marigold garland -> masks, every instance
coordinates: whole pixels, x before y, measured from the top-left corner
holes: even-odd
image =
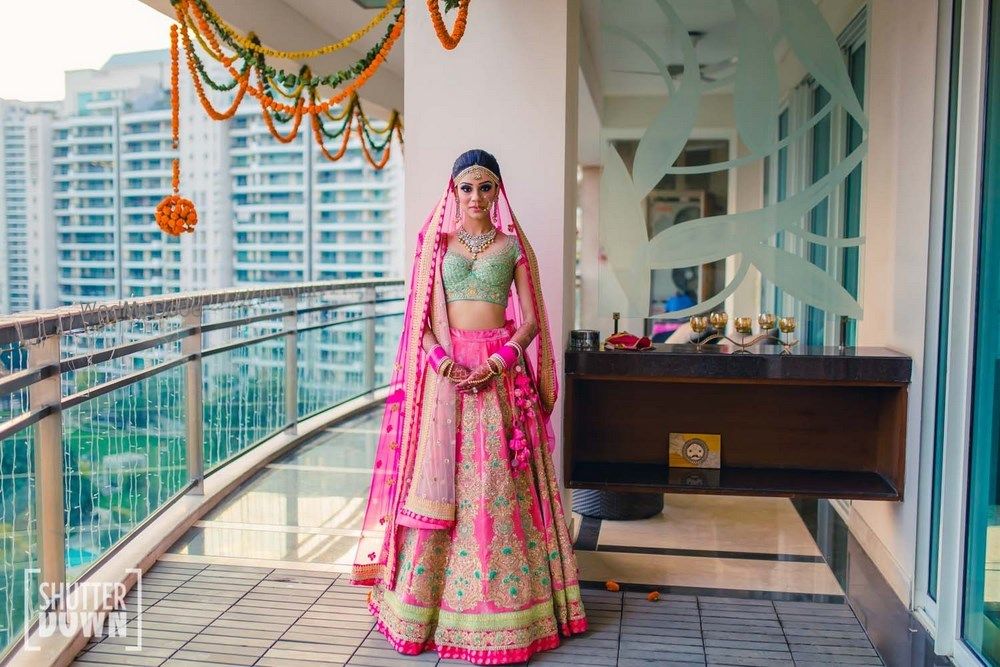
[[[346,152],[351,134],[354,130],[361,141],[363,156],[373,168],[380,169],[387,165],[393,132],[402,141],[402,123],[398,112],[394,112],[386,128],[376,128],[363,112],[356,90],[378,69],[402,32],[405,14],[402,8],[381,41],[355,66],[336,75],[333,80],[339,82],[353,76],[354,80],[347,86],[321,102],[317,100],[317,87],[331,80],[329,76],[316,79],[306,66],[295,76],[267,67],[263,53],[225,55],[220,40],[220,28],[202,8],[208,5],[202,0],[173,0],[178,22],[186,28],[182,33],[182,40],[198,99],[211,118],[223,120],[234,116],[244,95],[248,93],[260,103],[262,116],[269,131],[279,142],[290,143],[296,138],[304,115],[309,114],[314,136],[324,157],[331,160],[341,159]],[[204,69],[188,31],[193,32],[203,50],[226,68],[235,83],[229,85],[230,89],[239,86],[231,106],[224,110],[217,109],[209,99],[198,76]],[[341,140],[337,152],[331,152],[325,147],[325,138]],[[327,131],[321,115],[341,124],[335,132]],[[330,108],[349,97],[350,101],[341,112],[334,114]],[[293,124],[284,133],[276,127],[276,122]],[[252,44],[260,44],[255,35],[250,32],[247,38]],[[233,63],[241,57],[245,63],[238,71]],[[258,88],[250,82],[251,69],[256,75]],[[286,104],[276,97],[273,91],[291,102]],[[291,86],[290,90],[282,89],[283,85]]]
[[[186,232],[193,232],[198,220],[197,213],[193,202],[179,195],[180,175],[180,160],[174,157],[172,164],[172,194],[165,197],[155,208],[155,219],[159,227],[166,233],[176,236]],[[178,26],[172,24],[170,53],[171,57],[171,104],[172,146],[175,151],[179,146],[179,67]]]
[[[458,14],[453,29],[450,34],[446,27],[437,0],[427,0],[427,5],[435,31],[443,47],[448,50],[453,50],[460,43],[466,28],[470,0],[460,0],[458,7]]]
[[[384,9],[362,28],[338,42],[307,51],[284,51],[273,49],[256,42],[249,36],[243,36],[232,26],[223,20],[208,3],[203,0],[199,0],[202,10],[227,39],[227,42],[261,54],[277,58],[291,60],[304,60],[316,58],[342,49],[352,44],[365,35],[381,22],[400,4],[400,0],[389,0]]]

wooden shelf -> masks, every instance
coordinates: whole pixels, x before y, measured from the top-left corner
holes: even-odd
[[[649,352],[567,352],[564,413],[565,475],[566,486],[624,492],[684,492],[772,496],[899,500],[903,497],[906,436],[907,392],[912,363],[908,357],[888,350],[853,350],[848,354],[829,354],[821,348],[811,348],[798,355],[739,355],[697,352],[688,346],[671,346]],[[692,473],[692,469],[668,468],[668,438],[671,433],[719,433],[722,441],[722,470]]]
[[[890,482],[877,473],[860,471],[839,471],[766,468],[727,468],[723,470],[713,470],[660,467],[645,464],[576,462],[570,477],[569,488],[605,490],[619,492],[694,493],[755,496],[804,497],[899,500],[902,495]]]

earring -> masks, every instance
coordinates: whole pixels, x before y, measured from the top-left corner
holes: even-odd
[[[498,200],[494,199],[492,206],[492,218],[495,225],[499,225],[499,207]]]
[[[455,207],[455,212],[454,219],[457,224],[461,221],[461,215],[460,206],[459,206],[457,201],[456,200]]]

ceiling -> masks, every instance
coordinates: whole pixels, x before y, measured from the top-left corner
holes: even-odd
[[[654,0],[582,0],[579,146],[581,164],[599,164],[599,141],[604,98],[624,96],[659,97],[666,95],[667,87],[649,58],[631,42],[604,31],[607,24],[622,28],[643,39],[666,63],[675,64],[683,61],[677,39],[671,39],[670,24]],[[255,31],[266,45],[285,50],[305,50],[342,39],[367,23],[380,9],[365,9],[355,0],[213,0],[214,9],[228,22],[244,32]],[[736,55],[738,28],[730,0],[669,0],[690,33],[697,32],[695,48],[700,64],[709,65],[726,61]],[[399,39],[387,61],[360,91],[372,115],[387,115],[391,109],[403,110],[403,40]],[[381,38],[386,24],[381,24],[350,47],[308,62],[314,71],[335,71],[353,64]],[[766,26],[778,25],[777,4],[770,0],[745,0]],[[173,16],[170,0],[140,0],[166,14]],[[298,69],[298,64],[282,63],[288,70]],[[727,86],[714,92],[727,92]]]
[[[643,52],[628,40],[605,31],[604,26],[611,25],[626,30],[642,39],[668,64],[680,64],[682,60],[678,39],[671,39],[670,23],[653,0],[583,0],[582,19],[583,38],[593,58],[603,96],[660,96],[666,94],[667,89],[655,66]],[[738,28],[731,2],[727,0],[671,0],[670,4],[677,12],[688,31],[702,33],[695,41],[696,54],[701,65],[714,65],[736,56]],[[776,26],[778,22],[776,3],[749,0],[748,5],[766,26]]]

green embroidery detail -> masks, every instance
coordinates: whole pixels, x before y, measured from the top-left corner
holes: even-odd
[[[574,584],[561,590],[553,590],[553,599],[557,605],[564,607],[569,606],[570,603],[579,602],[581,598],[579,586]]]
[[[501,550],[504,555],[510,555],[514,552],[513,551],[512,547],[508,546],[506,546]]]
[[[459,556],[463,557],[467,557],[469,554],[469,552],[465,549],[461,549],[459,552]]]
[[[545,601],[523,610],[490,614],[467,614],[407,604],[400,600],[395,591],[385,590],[383,601],[393,614],[406,622],[427,624],[434,621],[438,627],[464,631],[497,631],[519,629],[535,623],[551,620],[554,613],[553,600]],[[553,595],[559,595],[561,599],[565,599],[565,591],[553,591]],[[579,599],[579,589],[576,587],[575,597]]]
[[[417,575],[421,575],[425,572],[425,568],[422,565],[417,567],[415,571]]]
[[[515,587],[511,587],[509,590],[510,594],[512,597],[516,597],[519,590]]]

